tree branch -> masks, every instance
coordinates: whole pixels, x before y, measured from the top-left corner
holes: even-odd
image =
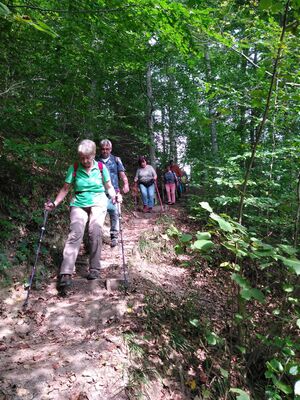
[[[22,81],[24,82],[20,82],[12,84],[10,87],[3,92],[0,92],[0,96],[3,96],[13,90],[17,88],[17,87],[24,86],[22,85],[26,82]]]
[[[240,51],[233,46],[229,48],[234,51],[243,57],[252,65],[257,68],[260,68],[260,66],[256,63],[253,61],[241,51]],[[286,82],[282,79],[278,79],[278,82],[281,82],[285,84],[285,85],[289,85],[297,87],[300,87],[300,84],[292,82]],[[272,73],[268,71],[265,71],[266,74],[270,76],[272,76]]]
[[[253,164],[255,157],[258,144],[262,135],[263,129],[266,121],[270,106],[270,102],[273,90],[274,83],[276,79],[278,65],[281,58],[281,53],[283,48],[283,44],[287,21],[287,17],[290,0],[288,0],[286,4],[283,19],[283,23],[282,30],[278,46],[277,53],[274,63],[272,75],[265,108],[261,121],[258,127],[254,144],[252,150],[249,164],[247,169],[242,187],[242,192],[240,200],[239,209],[239,216],[238,214],[239,223],[242,223],[243,209],[247,186]]]
[[[36,10],[43,12],[58,13],[80,13],[80,14],[84,13],[88,14],[101,13],[99,14],[105,13],[118,12],[128,8],[131,8],[138,7],[138,5],[133,4],[131,5],[127,5],[122,7],[107,9],[102,9],[98,8],[94,10],[89,10],[85,9],[77,10],[57,9],[47,9],[35,6],[25,5],[9,5],[9,8],[22,8]]]

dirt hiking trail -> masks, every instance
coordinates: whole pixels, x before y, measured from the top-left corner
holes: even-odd
[[[73,280],[73,286],[66,297],[58,297],[55,277],[43,286],[43,290],[32,290],[27,310],[21,309],[26,293],[20,284],[2,291],[0,309],[0,354],[1,358],[0,387],[0,400],[61,400],[119,400],[143,398],[153,400],[181,400],[194,399],[197,392],[188,382],[192,379],[200,385],[205,383],[206,376],[201,366],[205,356],[200,342],[194,342],[192,347],[181,338],[181,331],[185,329],[184,315],[192,308],[215,319],[224,318],[224,310],[218,309],[211,288],[211,279],[215,279],[208,271],[197,277],[191,276],[187,268],[182,267],[165,232],[167,226],[181,218],[184,213],[179,204],[162,215],[157,208],[153,214],[130,212],[123,216],[123,234],[125,258],[129,273],[130,286],[127,295],[123,289],[108,291],[104,284],[106,278],[122,278],[122,254],[120,245],[112,250],[108,244],[103,244],[101,280],[87,281],[84,277],[87,265],[84,256],[78,258],[77,273]],[[190,360],[185,359],[186,353],[193,357],[192,365],[199,365],[199,372],[189,367]],[[202,383],[198,380],[202,372]],[[220,289],[223,283],[219,281]]]

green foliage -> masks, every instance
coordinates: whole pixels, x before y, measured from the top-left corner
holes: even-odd
[[[0,2],[0,16],[6,17],[11,13],[8,7],[4,4]]]
[[[0,219],[0,238],[2,243],[3,243],[8,239],[11,237],[13,231],[15,230],[14,225],[11,220],[8,220]]]
[[[3,281],[5,285],[7,285],[11,283],[9,279],[8,278],[8,273],[7,275],[8,270],[12,268],[12,264],[11,263],[7,257],[7,255],[1,252],[0,253],[0,276],[2,283]]]
[[[192,250],[196,250],[204,254],[214,246],[213,242],[210,240],[211,236],[209,232],[197,232],[195,237],[188,233],[180,233],[177,228],[173,225],[171,225],[166,232],[168,236],[176,239],[176,243],[175,248],[176,254],[182,254],[190,249]]]
[[[237,294],[238,311],[234,317],[233,324],[239,332],[239,344],[237,348],[245,355],[251,350],[247,348],[247,343],[252,343],[257,336],[263,345],[269,346],[272,350],[270,359],[265,362],[265,375],[269,382],[265,391],[267,398],[282,398],[279,396],[285,395],[287,399],[292,399],[293,388],[291,383],[298,374],[300,366],[296,355],[300,345],[296,339],[297,335],[289,336],[272,336],[267,332],[263,335],[257,335],[255,329],[251,332],[249,324],[251,317],[248,313],[247,303],[257,302],[269,307],[269,296],[272,291],[272,285],[266,282],[277,281],[285,301],[272,314],[277,318],[273,322],[274,330],[283,331],[291,329],[295,332],[299,315],[298,301],[293,294],[298,287],[297,278],[299,271],[299,260],[295,257],[296,249],[287,244],[280,244],[272,245],[263,241],[225,214],[217,215],[206,201],[199,204],[210,215],[208,224],[212,230],[208,232],[197,232],[198,242],[203,243],[215,237],[218,241],[219,245],[227,250],[227,261],[225,252],[220,268],[228,271],[232,280],[238,289]],[[199,249],[194,244],[187,247],[187,243],[192,241],[191,235],[181,234],[174,226],[171,232],[178,240],[183,242],[185,247],[181,243],[181,250],[187,252],[195,252]],[[266,274],[269,279],[262,284],[257,285],[249,277],[251,263],[256,266],[260,274]],[[213,332],[206,332],[206,338],[208,345],[214,345],[218,343],[218,339]],[[247,393],[240,389],[231,388],[231,392],[239,394],[237,398],[249,398]],[[206,250],[213,255],[217,244],[212,243]],[[189,323],[196,328],[200,327],[198,319],[192,319]],[[246,326],[248,334],[247,338],[242,335]],[[278,273],[281,277],[278,281]]]
[[[288,308],[288,318],[296,321],[300,318],[292,315],[297,307],[296,280],[299,273],[298,249],[291,248],[297,205],[296,191],[299,166],[299,107],[298,40],[299,1],[290,2],[281,58],[265,127],[252,169],[245,200],[244,227],[239,225],[230,215],[237,215],[241,189],[265,105],[274,61],[282,28],[283,1],[219,1],[201,4],[197,1],[156,1],[137,1],[124,8],[117,1],[109,5],[101,1],[91,3],[80,0],[73,3],[43,0],[38,2],[23,15],[25,2],[0,4],[0,87],[1,109],[0,128],[1,208],[0,237],[6,244],[22,228],[30,237],[19,241],[16,255],[18,261],[27,260],[34,245],[29,233],[37,230],[44,201],[59,190],[67,165],[74,162],[78,140],[87,137],[96,140],[107,136],[113,141],[114,152],[122,157],[130,176],[134,175],[136,155],[148,153],[151,141],[147,121],[153,117],[153,130],[158,161],[164,162],[172,156],[191,167],[191,189],[200,195],[189,195],[191,221],[208,225],[197,233],[181,232],[170,226],[166,237],[140,239],[140,250],[151,257],[151,253],[164,254],[170,238],[175,241],[177,254],[195,254],[202,261],[211,262],[217,258],[217,264],[235,278],[231,281],[237,290],[241,309],[235,322],[239,328],[251,323],[242,306],[260,302],[268,306],[268,296],[274,289],[272,285],[250,279],[253,269],[268,282],[273,280],[284,299],[282,309]],[[152,116],[146,115],[149,104],[146,73],[151,64]],[[285,393],[276,386],[273,399]],[[200,204],[204,199],[219,212],[213,212],[209,205]],[[231,392],[242,397],[242,392]],[[207,223],[207,210],[211,216]],[[155,248],[155,240],[161,244]]]
[[[240,389],[235,388],[231,388],[229,392],[236,393],[238,394],[236,398],[238,400],[250,400],[250,396],[244,391]]]

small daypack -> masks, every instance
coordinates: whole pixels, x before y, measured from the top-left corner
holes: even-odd
[[[77,170],[78,168],[78,164],[79,166],[78,162],[75,162],[73,166],[74,167],[73,176],[75,179],[76,177]],[[100,172],[102,178],[103,164],[101,161],[98,161],[98,165]]]

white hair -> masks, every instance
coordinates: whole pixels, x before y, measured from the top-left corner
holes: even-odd
[[[78,153],[80,153],[86,155],[95,155],[96,153],[96,143],[88,139],[86,139],[81,141],[78,147]]]
[[[108,147],[112,148],[112,144],[110,140],[106,139],[102,139],[104,140],[101,140],[100,144],[101,148],[103,146],[110,146]]]

